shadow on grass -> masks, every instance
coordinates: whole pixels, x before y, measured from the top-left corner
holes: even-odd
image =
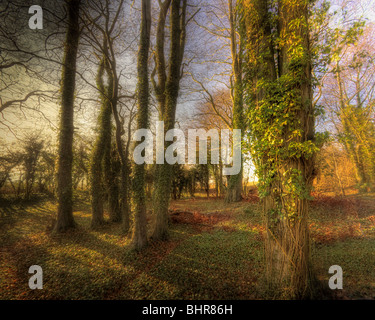
[[[74,214],[79,225],[76,229],[63,234],[55,235],[48,234],[46,227],[55,213],[55,204],[47,202],[22,207],[14,205],[5,219],[0,219],[0,247],[7,263],[10,279],[5,284],[11,284],[11,291],[6,292],[1,287],[0,297],[7,299],[178,299],[262,299],[261,278],[263,271],[263,259],[262,240],[247,225],[257,217],[256,206],[250,206],[229,214],[231,228],[218,224],[207,230],[194,225],[175,223],[171,225],[171,239],[165,242],[151,242],[147,248],[139,253],[129,250],[129,239],[123,235],[120,224],[106,224],[94,231],[89,228],[91,219],[88,209]],[[28,268],[35,264],[42,266],[44,274],[44,290],[28,290]],[[323,249],[340,259],[328,263],[339,264],[345,256],[329,246],[319,249],[319,264],[327,264],[321,255]],[[204,202],[207,213],[226,214],[220,204]],[[345,265],[346,270],[354,269],[356,262],[352,259],[354,263]],[[82,204],[75,208],[89,208],[88,204]],[[365,263],[366,255],[360,255],[361,263]],[[372,270],[361,269],[361,273],[368,273]],[[194,204],[186,203],[189,207]],[[199,210],[199,204],[195,208]]]
[[[4,298],[45,299],[173,299],[214,299],[250,297],[254,294],[248,291],[248,286],[255,281],[246,270],[252,268],[248,264],[247,247],[244,241],[240,241],[245,248],[236,247],[237,237],[247,240],[248,233],[214,231],[207,233],[188,225],[173,225],[171,231],[171,240],[164,242],[151,242],[147,248],[140,253],[129,250],[129,240],[122,234],[120,225],[107,224],[96,231],[89,230],[90,216],[85,213],[76,217],[81,225],[76,229],[61,235],[51,235],[45,230],[55,213],[55,204],[46,202],[38,202],[27,206],[14,205],[6,207],[8,215],[0,223],[1,241],[6,249],[6,255],[13,279],[8,280],[13,282],[12,291],[5,294]],[[35,264],[43,267],[45,285],[44,290],[31,291],[28,287],[28,268]],[[88,207],[82,204],[81,208]]]

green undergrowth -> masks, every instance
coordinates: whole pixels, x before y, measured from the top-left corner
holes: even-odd
[[[0,299],[263,299],[262,277],[264,272],[263,249],[264,232],[259,204],[252,202],[225,204],[223,199],[211,199],[181,200],[172,202],[170,211],[179,213],[171,222],[170,241],[153,243],[140,253],[129,250],[129,240],[123,233],[119,224],[107,224],[95,231],[90,229],[91,216],[89,204],[81,200],[75,207],[76,230],[60,235],[51,235],[51,229],[57,205],[48,199],[36,203],[12,205],[3,210],[0,220]],[[336,294],[337,298],[350,299],[372,299],[375,295],[375,264],[374,197],[347,202],[343,200],[321,199],[312,204],[310,227],[312,240],[313,266],[323,284],[328,285],[329,276],[328,270],[331,265],[340,265],[344,272],[344,289]],[[43,269],[43,290],[30,290],[28,286],[29,275],[28,268],[32,265],[40,265]]]

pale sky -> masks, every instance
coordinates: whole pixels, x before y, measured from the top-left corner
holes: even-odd
[[[31,111],[26,111],[24,115],[19,108],[15,107],[4,112],[4,116],[8,121],[6,122],[21,139],[23,131],[36,130],[45,133],[53,140],[57,133],[53,130],[58,124],[58,105],[49,104],[42,106],[42,110],[51,123],[47,122],[42,115]],[[332,3],[346,3],[348,11],[352,6],[356,6],[359,10],[354,14],[357,16],[362,13],[371,22],[375,23],[375,0],[355,0],[333,0]],[[86,110],[81,110],[76,113],[75,122],[77,127],[82,128],[89,124],[93,118],[93,113]],[[0,144],[5,143],[9,144],[11,142],[16,140],[13,135],[6,126],[0,124]],[[191,112],[186,112],[186,108],[190,109],[190,108],[194,103],[186,103],[179,106],[180,111],[178,113],[179,115]],[[340,7],[337,5],[333,5],[331,9],[332,11]],[[82,131],[87,133],[87,128]],[[32,106],[32,100],[28,103]],[[92,106],[91,110],[96,108]],[[348,12],[350,15],[352,12]]]

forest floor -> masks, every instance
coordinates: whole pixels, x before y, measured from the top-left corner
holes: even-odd
[[[47,199],[29,204],[21,203],[7,206],[0,215],[0,299],[262,299],[266,297],[263,287],[264,264],[263,247],[264,230],[260,213],[260,206],[255,195],[239,203],[227,204],[221,199],[208,199],[202,198],[178,200],[171,203],[171,236],[169,242],[151,243],[141,254],[128,250],[129,239],[124,237],[119,224],[107,224],[95,232],[90,229],[91,214],[88,200],[77,198],[74,214],[78,228],[63,235],[50,235],[52,219],[56,211],[56,203]],[[343,289],[335,296],[339,299],[375,299],[375,195],[340,197],[319,196],[312,202],[309,222],[312,240],[313,267],[319,279],[327,286],[331,276],[328,272],[330,266],[337,265],[342,267],[344,275]],[[43,290],[30,290],[28,284],[30,275],[27,271],[31,265],[40,265],[43,269]]]

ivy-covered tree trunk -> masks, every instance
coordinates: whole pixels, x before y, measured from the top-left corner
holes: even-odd
[[[156,35],[155,68],[152,73],[151,78],[158,103],[159,109],[159,120],[163,122],[166,111],[166,88],[167,76],[166,72],[167,68],[165,58],[165,28],[167,16],[172,0],[164,0],[163,2],[159,2],[159,15]],[[165,171],[167,164],[156,164],[155,167],[154,190],[153,194],[154,204],[154,215],[156,216],[156,220],[153,233],[152,238],[160,239],[167,238],[168,234],[168,219],[165,207],[168,208],[169,202],[170,187],[164,188],[162,187],[168,185],[169,178],[166,177]],[[156,73],[158,78],[156,83],[155,77],[154,79]],[[165,153],[166,148],[163,149],[163,156]],[[165,170],[161,170],[163,166]],[[165,198],[167,194],[169,198]],[[166,130],[164,132],[165,135]]]
[[[53,230],[56,232],[62,232],[75,227],[75,222],[73,216],[72,167],[73,157],[73,139],[74,127],[73,123],[76,68],[76,64],[80,31],[79,26],[79,16],[80,0],[67,0],[68,24],[66,35],[62,70],[61,89],[61,103],[59,147],[58,152],[57,185],[57,199],[58,203],[57,220]]]
[[[259,189],[262,200],[266,231],[265,249],[266,263],[266,276],[273,293],[285,298],[305,298],[312,297],[314,293],[313,282],[314,278],[311,269],[308,224],[308,204],[314,172],[314,158],[317,148],[314,143],[314,112],[312,104],[312,77],[308,19],[309,13],[309,1],[305,0],[290,1],[284,0],[277,1],[277,10],[270,7],[271,2],[255,0],[251,2],[253,6],[244,6],[247,15],[248,59],[249,74],[247,92],[247,98],[250,106],[249,116],[252,139],[251,151],[256,164],[259,178]],[[270,17],[277,20],[277,29],[271,27]],[[272,41],[277,37],[278,47]]]
[[[235,175],[231,175],[229,178],[226,194],[225,200],[227,203],[236,202],[240,201],[242,199],[243,179],[243,169],[242,156],[241,159],[241,169],[239,173]],[[239,79],[234,82],[236,82],[234,90],[233,118],[233,129],[239,129],[244,130],[243,119],[243,100],[242,96],[244,91],[241,89],[242,85],[242,81]]]
[[[104,224],[104,212],[103,208],[105,187],[103,181],[105,161],[106,161],[105,156],[110,151],[111,143],[111,116],[112,114],[110,101],[107,96],[110,91],[108,87],[104,85],[105,58],[104,57],[99,66],[97,78],[97,86],[100,92],[101,110],[98,119],[98,126],[97,124],[98,135],[92,152],[91,171],[91,191],[92,213],[92,219],[91,226],[94,228]]]
[[[115,223],[122,222],[122,217],[119,202],[119,178],[121,171],[121,164],[118,158],[116,147],[109,141],[112,144],[110,145],[106,147],[106,152],[104,156],[104,173],[107,196],[109,216],[110,221]]]
[[[108,47],[103,54],[107,57],[109,57],[106,66],[106,72],[108,76],[108,95],[115,124],[115,140],[120,168],[120,211],[123,228],[124,233],[128,233],[130,228],[129,184],[129,176],[130,172],[128,156],[129,149],[127,144],[124,149],[124,143],[122,137],[125,132],[123,122],[120,117],[118,109],[119,87],[119,79],[116,68],[116,61],[114,54],[113,41],[108,41]],[[108,39],[109,35],[107,35]]]
[[[138,129],[146,129],[149,125],[149,95],[148,62],[150,43],[151,17],[151,4],[150,0],[142,0],[142,10],[141,33],[138,57],[138,112],[137,117]],[[146,213],[147,215],[145,188],[145,164],[136,164],[135,168],[133,184],[134,200],[135,205],[134,222],[132,245],[136,250],[140,250],[147,245],[147,226]]]
[[[240,35],[240,39],[238,42],[237,32],[240,14],[238,13],[233,0],[228,0],[228,6],[230,26],[230,39],[231,45],[232,67],[233,76],[232,77],[232,89],[233,111],[233,129],[237,129],[244,130],[244,123],[243,114],[244,110],[243,95],[242,70],[243,48],[243,44]],[[240,201],[242,198],[242,185],[243,165],[241,159],[241,169],[239,173],[229,177],[228,186],[225,201],[228,203]]]
[[[158,41],[160,45],[156,54],[157,58],[158,84],[153,80],[156,91],[159,95],[158,101],[161,109],[161,118],[164,122],[164,134],[171,129],[173,129],[175,124],[175,118],[181,75],[181,69],[184,53],[186,34],[186,14],[187,0],[165,0],[162,6],[161,17],[158,23],[162,23],[164,28],[166,11],[171,3],[170,22],[171,37],[170,56],[168,77],[165,76],[164,47],[164,32],[157,33]],[[154,212],[156,219],[152,237],[155,240],[164,240],[169,237],[168,226],[168,209],[170,200],[171,192],[173,170],[172,165],[165,163],[156,165],[156,172],[154,192]],[[165,143],[164,151],[167,149],[170,143]]]
[[[277,171],[276,190],[271,190],[272,200],[266,198],[265,207],[267,214],[267,254],[270,270],[270,276],[273,283],[289,290],[286,295],[293,298],[306,298],[314,295],[313,286],[313,279],[310,258],[310,248],[308,222],[308,202],[314,176],[314,155],[317,150],[314,144],[315,122],[312,100],[312,74],[308,19],[309,14],[308,1],[300,0],[293,3],[284,0],[279,3],[280,39],[282,44],[280,50],[282,64],[280,72],[279,84],[282,93],[278,104],[284,108],[279,116],[289,115],[287,126],[283,127],[281,137],[284,142],[281,147],[289,152],[281,156],[280,166]],[[275,211],[278,215],[275,220]]]

